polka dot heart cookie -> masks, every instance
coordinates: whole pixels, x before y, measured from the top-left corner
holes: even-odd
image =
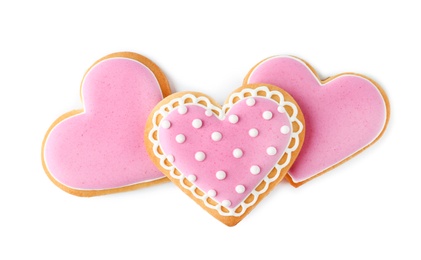
[[[135,53],[127,52],[121,52],[108,55],[96,62],[86,73],[81,86],[81,95],[84,105],[83,109],[70,111],[57,119],[50,127],[45,136],[42,147],[42,161],[44,169],[51,181],[65,191],[78,196],[94,196],[130,190],[162,182],[167,180],[150,160],[144,147],[143,133],[147,117],[155,105],[171,92],[165,76],[155,64],[145,57]],[[165,127],[165,121],[160,126]]]
[[[149,154],[156,166],[173,182],[191,198],[213,216],[228,226],[236,225],[281,181],[295,160],[304,142],[305,127],[304,118],[299,107],[289,94],[274,86],[268,85],[252,84],[243,86],[232,93],[222,107],[209,97],[198,92],[182,92],[171,95],[160,102],[149,115],[145,132],[145,143]]]

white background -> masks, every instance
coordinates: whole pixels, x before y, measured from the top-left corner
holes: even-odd
[[[229,259],[421,259],[421,222],[420,117],[420,8],[408,1],[395,1],[392,5],[383,1],[261,1],[153,1],[120,1],[76,4],[71,1],[1,1],[0,6],[0,156],[0,259],[170,259]],[[264,58],[279,54],[295,55],[309,62],[323,78],[343,72],[355,72],[367,75],[379,83],[389,95],[392,113],[389,126],[382,139],[358,156],[334,170],[297,189],[283,182],[237,226],[229,228],[213,218],[170,183],[124,193],[91,198],[81,198],[65,193],[50,182],[41,166],[41,143],[47,129],[58,116],[70,110],[83,107],[79,97],[79,87],[83,74],[92,63],[103,56],[116,51],[133,51],[147,56],[160,66],[169,79],[173,91],[191,90],[204,92],[220,102],[234,89],[240,86],[249,69]]]

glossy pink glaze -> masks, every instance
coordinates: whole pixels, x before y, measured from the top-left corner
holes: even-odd
[[[306,121],[306,139],[299,155],[288,173],[295,182],[300,182],[312,177],[337,164],[374,141],[382,131],[386,123],[386,102],[378,89],[371,81],[356,75],[342,75],[324,84],[320,83],[308,66],[300,60],[292,57],[275,57],[262,62],[251,73],[247,83],[265,83],[275,85],[290,93],[297,102],[302,110]]]
[[[278,104],[267,98],[255,97],[255,106],[248,106],[245,99],[236,103],[228,112],[224,120],[220,120],[213,114],[209,116],[205,115],[206,109],[199,105],[185,105],[188,109],[187,114],[180,114],[177,109],[171,111],[163,120],[168,120],[172,125],[167,129],[162,126],[162,120],[159,129],[158,138],[161,147],[166,155],[173,155],[175,159],[173,165],[187,177],[192,174],[197,178],[194,184],[206,193],[212,189],[217,193],[214,199],[219,202],[230,200],[232,209],[243,201],[280,159],[290,140],[291,132],[283,135],[280,130],[283,125],[290,127],[290,122],[286,113],[277,112]],[[197,161],[194,154],[199,151],[205,152],[206,158],[202,161]],[[222,133],[222,139],[218,141],[211,140],[212,133],[216,131]],[[250,171],[251,165],[258,165],[262,171],[254,176]],[[243,151],[243,155],[240,159],[233,156],[233,150],[239,148]],[[266,120],[262,117],[263,111],[271,111],[273,115],[272,119]],[[193,127],[192,123],[194,119],[200,119],[203,124],[199,129]],[[268,155],[266,149],[271,146],[275,147],[278,152],[274,155]],[[226,174],[226,178],[222,180],[217,179],[216,172],[223,170]],[[228,117],[234,114],[240,118],[236,124],[229,122]],[[258,137],[251,137],[248,131],[252,128],[256,128],[259,132]],[[235,189],[237,185],[242,185],[247,189],[241,194],[237,193]],[[180,134],[186,137],[184,143],[177,143],[176,136]]]
[[[120,187],[152,180],[163,177],[150,160],[144,147],[143,133],[148,115],[152,109],[162,98],[161,89],[153,73],[144,65],[135,60],[124,58],[110,58],[97,64],[87,73],[82,86],[82,91],[85,109],[84,113],[73,116],[61,122],[53,128],[47,139],[44,152],[46,164],[51,175],[62,184],[76,189],[99,190]]]

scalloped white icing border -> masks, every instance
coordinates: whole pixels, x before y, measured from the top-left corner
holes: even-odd
[[[271,91],[265,86],[261,86],[256,88],[246,88],[238,92],[231,94],[227,103],[220,108],[213,105],[211,101],[206,97],[202,96],[196,97],[195,95],[188,93],[178,98],[173,99],[168,103],[160,107],[153,115],[152,122],[153,126],[148,135],[149,140],[153,143],[153,154],[160,160],[160,166],[169,171],[171,178],[178,179],[182,187],[188,190],[197,198],[201,200],[207,207],[218,211],[221,216],[240,216],[245,213],[248,207],[254,205],[261,194],[265,193],[271,183],[278,179],[281,171],[291,161],[291,153],[297,149],[300,142],[299,135],[303,130],[303,124],[297,119],[298,109],[294,103],[284,100],[283,94],[278,91]],[[219,116],[214,113],[220,120],[224,120],[227,111],[238,102],[249,97],[259,97],[268,98],[283,107],[287,106],[291,107],[293,111],[291,116],[287,113],[292,131],[288,142],[288,146],[279,158],[279,160],[283,157],[286,152],[287,158],[283,164],[276,163],[273,167],[257,185],[250,194],[248,194],[242,202],[234,208],[230,208],[224,207],[228,212],[223,211],[221,203],[208,196],[207,194],[194,184],[189,181],[192,185],[188,187],[184,181],[187,177],[180,171],[181,175],[175,175],[176,166],[172,165],[168,166],[165,162],[167,159],[166,155],[158,152],[159,142],[158,137],[159,125],[156,124],[158,116],[161,116],[161,121],[174,109],[181,105],[197,105],[209,110],[218,112]],[[274,167],[277,173],[271,178],[267,177]],[[265,181],[265,187],[256,192],[256,187],[260,186]],[[247,203],[244,201],[253,194],[253,200]],[[294,122],[298,124],[298,129],[294,131],[292,125]],[[294,138],[295,140],[294,146],[289,149],[289,145]],[[214,206],[208,202],[208,198],[218,204]],[[197,194],[196,189],[201,190],[203,195]],[[278,96],[279,102],[273,99],[272,96]],[[258,95],[259,92],[265,92],[265,96]],[[239,207],[243,207],[240,212],[235,212]],[[191,103],[184,103],[187,99],[191,100]],[[157,139],[153,138],[156,131]],[[199,102],[206,103],[206,107]],[[234,102],[235,98],[239,101]]]

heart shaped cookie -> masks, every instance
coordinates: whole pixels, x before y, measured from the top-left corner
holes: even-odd
[[[215,101],[203,94],[194,92],[183,92],[174,94],[166,98],[157,105],[149,116],[145,132],[145,142],[150,156],[157,167],[172,181],[190,197],[217,219],[229,226],[233,226],[243,219],[283,178],[299,153],[304,140],[304,119],[299,107],[289,94],[275,86],[254,84],[244,86],[234,91],[221,108]]]
[[[98,61],[87,71],[81,85],[81,94],[84,105],[83,109],[71,111],[61,116],[51,125],[46,134],[42,146],[42,160],[44,169],[50,179],[59,187],[69,193],[80,196],[92,196],[130,190],[167,180],[153,164],[149,158],[144,147],[143,133],[147,117],[155,105],[171,92],[165,76],[155,64],[145,57],[135,53],[127,52],[121,52],[108,55]]]
[[[385,130],[389,119],[390,108],[387,96],[380,86],[372,80],[364,76],[352,73],[341,74],[321,81],[312,68],[306,63],[298,58],[285,56],[277,56],[265,60],[256,65],[245,78],[244,83],[264,83],[276,85],[291,94],[301,107],[306,119],[306,141],[296,161],[290,170],[287,178],[293,186],[297,187],[318,176],[330,170],[359,153],[379,139]]]

